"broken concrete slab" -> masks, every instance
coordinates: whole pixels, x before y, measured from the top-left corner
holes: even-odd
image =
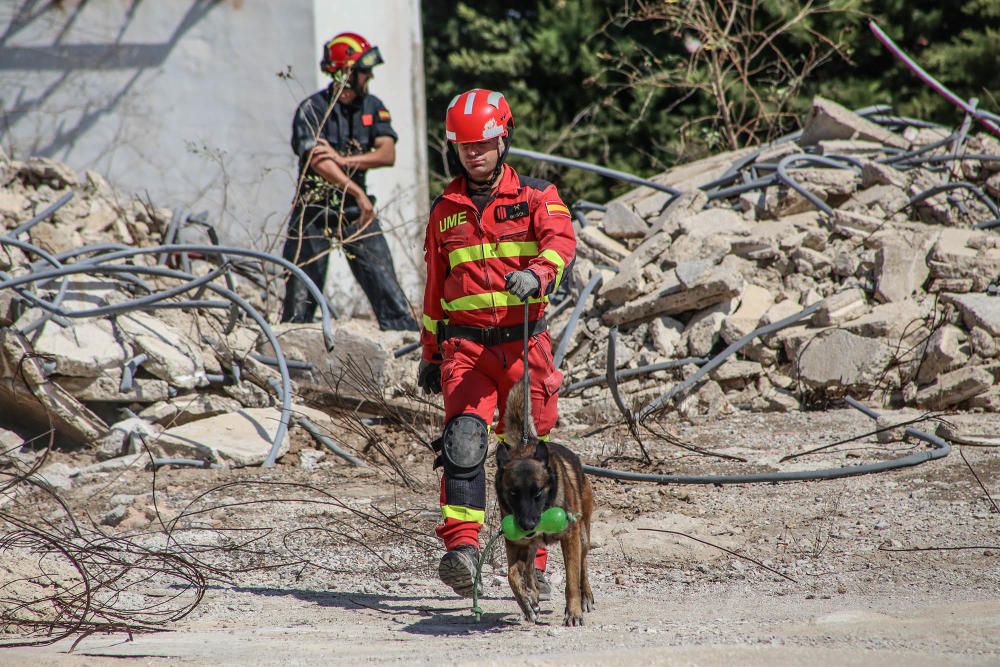
[[[921,384],[926,384],[932,382],[940,375],[965,364],[970,359],[969,347],[966,343],[966,334],[956,326],[945,324],[935,331],[923,346],[922,357],[917,377],[917,381]]]
[[[720,330],[720,335],[727,344],[733,343],[757,328],[763,316],[774,303],[774,298],[769,290],[754,284],[747,284],[742,292],[740,304],[734,313],[725,319]]]
[[[948,293],[941,296],[943,302],[954,304],[961,312],[964,323],[970,329],[974,327],[981,327],[995,337],[1000,336],[1000,297],[993,296],[986,294],[952,294]]]
[[[12,329],[0,329],[0,343],[2,350],[0,357],[0,377],[5,378],[0,384],[0,412],[9,416],[16,415],[18,424],[34,429],[36,433],[44,433],[54,428],[56,442],[69,444],[88,445],[107,431],[107,426],[98,416],[56,383],[49,381],[41,359],[23,336]]]
[[[45,323],[32,345],[34,352],[49,358],[54,362],[53,372],[63,375],[81,377],[97,377],[107,370],[120,370],[126,360],[133,355],[131,347],[119,343],[112,321],[103,319],[72,320],[70,327],[63,327],[51,320]],[[40,310],[31,308],[15,322],[15,328],[21,328],[38,319],[41,314]]]
[[[916,400],[917,404],[930,409],[939,410],[948,408],[959,404],[989,389],[994,383],[993,374],[983,367],[965,367],[941,375],[930,385],[922,389],[917,393]]]
[[[212,393],[198,392],[178,395],[168,402],[164,401],[149,406],[139,413],[139,417],[161,424],[173,426],[179,426],[190,422],[236,411],[243,407],[240,402],[231,397]]]
[[[119,315],[114,319],[122,335],[131,345],[136,354],[143,353],[149,357],[142,365],[142,369],[176,387],[183,389],[190,389],[207,383],[200,345],[194,344],[161,319],[140,311],[135,311]]]
[[[658,315],[666,314],[670,315],[703,309],[739,296],[743,290],[744,281],[741,275],[717,267],[698,275],[696,279],[684,285],[675,272],[667,274],[667,284],[656,291],[626,304],[605,312],[602,316],[604,323],[610,325],[620,325]]]
[[[647,333],[654,348],[661,357],[671,358],[677,356],[676,352],[684,327],[683,323],[669,316],[663,316],[651,319]]]
[[[811,110],[798,143],[803,146],[815,145],[821,141],[841,139],[874,141],[897,148],[909,149],[910,141],[868,120],[833,101],[817,96],[813,100]]]
[[[823,300],[822,304],[811,319],[812,325],[824,327],[841,324],[861,316],[868,312],[868,304],[865,292],[859,288],[851,288],[833,294]]]
[[[719,332],[725,319],[735,307],[734,300],[716,304],[700,311],[693,316],[686,326],[683,337],[688,343],[688,356],[703,357],[709,356],[719,337]]]
[[[797,367],[800,380],[809,388],[845,393],[874,386],[893,358],[893,350],[878,339],[865,337],[840,329],[831,329],[818,335],[803,347],[797,358]]]
[[[930,313],[928,309],[912,300],[903,301],[881,304],[875,307],[867,314],[847,322],[843,326],[846,330],[867,338],[887,338],[897,341],[906,336],[914,336]]]
[[[228,467],[240,467],[260,465],[267,459],[280,421],[281,411],[276,408],[247,408],[230,413],[192,422],[165,430],[155,440],[155,445],[167,456],[201,459],[214,464],[222,464]],[[279,457],[288,451],[288,442],[286,437],[278,452]]]
[[[588,225],[579,229],[577,233],[577,238],[579,242],[593,248],[617,262],[625,258],[630,253],[627,247],[601,231],[596,227]]]
[[[79,400],[109,403],[151,403],[167,400],[170,396],[170,387],[166,381],[152,378],[133,378],[130,388],[126,391],[121,391],[122,374],[121,370],[104,370],[98,377],[81,377],[53,375],[49,378]]]
[[[933,236],[913,234],[902,237],[896,236],[883,236],[879,240],[874,270],[876,283],[875,298],[883,302],[897,302],[909,298],[922,289],[930,273],[927,263],[927,255],[934,240]]]
[[[736,236],[747,236],[750,232],[750,227],[737,212],[725,208],[709,208],[687,217],[682,218],[679,222],[679,232],[691,236],[729,235]]]

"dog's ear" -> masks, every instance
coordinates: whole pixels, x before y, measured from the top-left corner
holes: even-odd
[[[533,458],[543,463],[543,465],[548,466],[549,460],[549,451],[546,442],[540,440],[536,442]]]
[[[504,442],[500,442],[496,449],[495,456],[498,468],[502,468],[511,460],[511,450],[509,445]]]

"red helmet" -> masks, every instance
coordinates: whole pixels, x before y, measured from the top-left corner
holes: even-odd
[[[447,109],[445,124],[447,141],[459,143],[476,142],[509,134],[509,128],[515,127],[512,112],[502,93],[483,89],[474,89],[458,95],[452,100]]]
[[[384,62],[377,47],[373,46],[363,37],[357,33],[345,32],[337,35],[324,45],[323,58],[320,64],[322,71],[333,74],[343,69],[351,67],[358,69],[369,69]]]

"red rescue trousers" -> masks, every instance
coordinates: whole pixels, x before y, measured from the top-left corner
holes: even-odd
[[[499,410],[496,433],[502,435],[506,398],[511,386],[523,377],[523,340],[517,340],[490,346],[460,338],[451,338],[441,343],[442,356],[441,373],[446,423],[460,414],[476,414],[488,424],[493,423],[494,412]],[[471,480],[450,480],[446,472],[441,485],[441,503],[443,523],[435,529],[448,551],[466,543],[479,547],[479,533],[485,518],[485,502],[486,486],[485,473]],[[532,413],[539,438],[547,435],[556,423],[558,391],[564,377],[552,364],[551,344],[548,332],[543,332],[529,339],[529,361]],[[547,550],[540,548],[536,556],[534,567],[545,570]],[[460,500],[466,504],[449,503]],[[469,502],[470,496],[478,501]]]

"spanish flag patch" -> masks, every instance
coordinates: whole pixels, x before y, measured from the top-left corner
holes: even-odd
[[[563,203],[546,202],[546,208],[548,215],[565,215],[566,217],[570,217],[570,211]]]
[[[385,109],[379,109],[378,114],[379,120],[383,121],[387,121],[391,120],[391,117],[389,111]]]

